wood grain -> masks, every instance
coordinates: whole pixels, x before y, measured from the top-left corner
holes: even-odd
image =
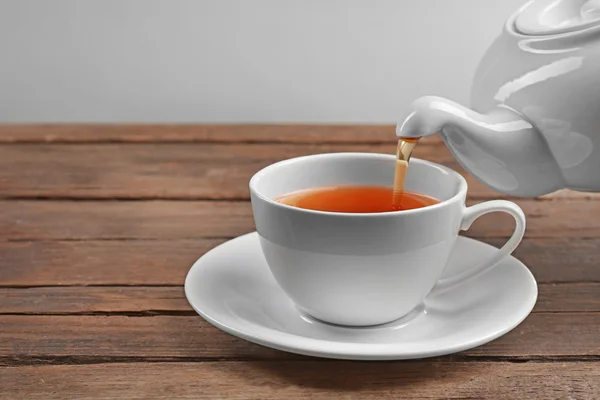
[[[64,285],[182,285],[186,274],[193,262],[210,249],[225,241],[225,239],[178,239],[174,240],[136,240],[32,241],[0,243],[0,287]],[[558,238],[526,238],[516,250],[515,256],[527,265],[540,283],[583,282],[587,281],[600,282],[600,239]],[[501,246],[506,239],[484,238],[486,242],[496,246]]]
[[[56,241],[12,242],[0,244],[0,286],[9,287],[15,286],[80,285],[182,285],[185,277],[192,264],[203,254],[225,240],[196,239],[190,240],[135,240],[121,241],[117,240],[95,241]]]
[[[111,199],[249,199],[248,182],[253,174],[268,165],[284,159],[305,155],[332,152],[368,152],[394,154],[396,146],[392,142],[379,144],[255,144],[173,143],[79,144],[26,144],[0,145],[0,198]],[[445,165],[462,173],[469,182],[469,197],[481,199],[508,197],[490,190],[463,170],[444,145],[418,145],[413,156]],[[598,194],[563,191],[543,198],[600,198]]]
[[[595,363],[584,362],[536,363],[492,363],[410,362],[384,363],[303,361],[305,362],[252,362],[186,363],[134,363],[11,367],[0,373],[0,388],[13,399],[37,398],[54,399],[73,398],[82,399],[101,399],[124,398],[130,399],[163,398],[194,399],[203,398],[226,399],[384,399],[509,399],[597,399],[600,394],[600,370]]]
[[[600,239],[592,238],[587,239],[574,237],[575,238],[525,238],[514,253],[515,257],[523,262],[533,273],[538,283],[583,282],[600,282]],[[499,247],[506,241],[502,239],[484,238],[483,241],[493,245]]]
[[[0,397],[13,398],[247,398],[369,398],[600,399],[600,236],[600,195],[562,191],[534,199],[517,199],[529,219],[526,238],[514,254],[532,270],[539,283],[539,300],[532,314],[513,331],[489,344],[454,355],[423,361],[375,363],[326,361],[273,350],[238,339],[211,326],[193,312],[185,299],[182,284],[190,265],[205,252],[232,237],[254,230],[247,185],[250,176],[265,165],[290,157],[327,152],[360,151],[394,154],[394,126],[226,125],[0,125],[0,325]],[[420,143],[415,156],[448,165],[465,175],[470,185],[470,204],[502,196],[487,189],[462,170],[437,136]],[[499,247],[512,231],[512,218],[495,213],[476,222],[468,234]]]
[[[248,182],[254,173],[274,162],[299,156],[328,152],[354,152],[358,151],[394,154],[395,148],[393,143],[378,145],[313,145],[309,144],[245,145],[194,143],[180,144],[53,144],[0,145],[0,196],[7,198],[42,197],[46,198],[149,199],[249,199]],[[455,164],[447,149],[441,146],[420,146],[417,156],[438,161],[447,164]]]
[[[536,306],[532,312],[600,312],[600,283],[580,283],[578,284],[538,284],[538,297]]]
[[[22,288],[0,288],[0,314],[20,314],[37,315],[70,314],[113,313],[144,314],[148,315],[182,313],[195,315],[185,297],[183,287],[112,287],[44,287]],[[600,312],[600,283],[577,283],[575,284],[540,284],[538,298],[534,313],[547,312]]]
[[[153,201],[115,202],[95,201],[87,202],[65,201],[0,201],[0,208],[3,212],[0,216],[0,239],[23,240],[65,239],[72,240],[97,239],[129,239],[134,240],[151,239],[231,238],[255,230],[249,202],[175,201]]]
[[[78,240],[101,239],[184,239],[207,238],[230,238],[255,230],[250,203],[230,201],[131,201],[125,202],[111,201],[13,201],[0,201],[0,240]],[[600,214],[600,201],[574,200],[548,201],[519,200],[518,204],[522,207],[528,219],[526,237],[565,238],[600,238],[600,226],[592,216]],[[507,237],[512,233],[514,221],[504,213],[492,213],[477,220],[468,232],[469,236],[480,238]],[[471,200],[469,204],[478,203]]]
[[[341,143],[385,143],[395,140],[395,126],[391,125],[250,125],[172,125],[158,124],[154,125],[140,124],[121,125],[99,124],[88,124],[4,125],[0,125],[0,143],[39,142],[53,143],[60,142],[74,143],[91,142],[99,143],[106,142],[196,142],[257,143],[265,142],[274,143],[311,143],[318,142]],[[425,139],[426,142],[440,142],[439,138],[433,137]]]
[[[34,362],[39,359],[58,363],[60,358],[70,357],[73,362],[80,360],[84,362],[136,359],[142,360],[168,360],[261,359],[298,359],[295,355],[266,348],[234,337],[215,328],[197,316],[71,316],[1,315],[0,320],[0,359],[9,364]],[[460,353],[460,357],[514,357],[527,359],[545,357],[600,357],[600,313],[534,313],[515,329],[504,336],[483,346]]]
[[[0,314],[25,314],[34,315],[67,314],[116,313],[140,314],[144,313],[149,315],[182,312],[192,315],[193,310],[185,298],[184,290],[182,286],[176,287],[49,287],[0,289],[0,297],[2,301],[0,305]],[[600,290],[600,286],[596,289]]]

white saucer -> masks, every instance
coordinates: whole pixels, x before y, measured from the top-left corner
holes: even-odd
[[[211,250],[194,263],[186,278],[185,285],[186,297],[194,309],[211,324],[233,335],[265,346],[300,354],[340,359],[381,360],[422,358],[458,352],[484,344],[501,336],[516,327],[532,310],[537,298],[537,285],[530,271],[517,259],[510,257],[491,271],[452,290],[426,299],[425,306],[398,321],[374,327],[357,328],[329,325],[302,314],[276,283],[261,252],[257,233],[253,232],[229,241]],[[469,238],[459,237],[444,276],[448,277],[489,257],[496,248]]]

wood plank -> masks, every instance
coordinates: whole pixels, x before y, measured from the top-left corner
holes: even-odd
[[[395,140],[395,125],[277,125],[243,124],[218,125],[152,124],[34,124],[14,125],[8,124],[0,125],[0,143],[39,142],[63,143],[104,142],[227,142],[237,143],[241,142],[310,143],[322,142],[335,143],[384,143]],[[423,139],[427,142],[442,142],[438,137]]]
[[[194,313],[185,297],[182,285],[175,287],[48,287],[26,288],[0,288],[0,314],[28,314],[33,315],[111,313],[145,313],[149,314]],[[600,283],[578,283],[574,284],[540,284],[538,300],[533,312],[600,312]]]
[[[182,285],[185,277],[192,264],[203,254],[225,240],[196,239],[190,240],[81,241],[55,241],[0,243],[0,286],[81,285]]]
[[[83,365],[27,366],[7,368],[0,375],[0,386],[5,394],[14,399],[36,398],[55,399],[73,398],[80,399],[119,399],[164,398],[191,399],[203,398],[226,399],[330,399],[334,398],[357,399],[596,399],[600,393],[600,369],[596,363],[587,362],[535,363],[489,363],[412,362],[404,363],[327,362],[307,361],[303,362],[230,362],[208,363],[130,363]]]
[[[19,314],[42,315],[65,314],[116,313],[165,314],[185,312],[192,315],[193,310],[185,298],[183,286],[176,287],[48,287],[9,289],[0,287],[0,314]]]
[[[150,360],[249,359],[298,359],[295,355],[270,349],[236,338],[213,327],[198,316],[162,316],[142,317],[120,316],[43,316],[1,315],[0,320],[0,359],[9,362],[31,362],[37,359],[49,359],[69,357],[76,363],[78,359],[92,361],[133,358]],[[460,357],[525,357],[600,357],[600,313],[536,313],[532,314],[519,326],[505,336],[483,346],[460,353]]]
[[[581,283],[577,284],[538,284],[538,298],[534,312],[600,312],[600,283]]]
[[[516,250],[513,255],[525,264],[532,272],[539,283],[584,282],[600,282],[600,240],[595,238],[586,239],[574,238],[530,238],[526,237]],[[482,240],[497,247],[505,243],[504,239],[485,238]]]
[[[255,172],[272,163],[283,159],[312,154],[332,152],[369,152],[393,154],[395,150],[393,142],[380,144],[233,144],[189,143],[183,144],[162,143],[128,144],[28,144],[0,145],[0,197],[9,198],[138,199],[249,199],[248,181]],[[426,159],[451,167],[464,175],[469,183],[471,198],[485,198],[507,197],[490,190],[467,173],[459,166],[445,146],[433,145],[421,145],[416,148],[415,157]],[[600,198],[599,194],[562,191],[543,198]]]
[[[9,242],[0,243],[0,286],[97,285],[182,285],[188,270],[195,260],[212,248],[226,240],[224,239],[145,240],[117,241],[110,240]],[[514,254],[529,267],[539,283],[582,282],[587,281],[600,282],[600,239],[554,238],[525,238]],[[484,240],[496,246],[501,246],[505,239],[485,238]]]
[[[90,201],[17,201],[5,200],[0,202],[0,240],[28,240],[157,239],[229,238],[255,230],[249,202],[211,201],[128,201],[124,202]],[[600,215],[600,202],[580,200],[547,201],[519,200],[518,204],[522,207],[528,218],[527,237],[562,238],[600,238],[600,222],[590,216]],[[512,231],[514,223],[510,217],[502,213],[492,213],[477,220],[468,232],[470,236],[480,238],[507,237]]]
[[[0,197],[90,198],[109,199],[115,198],[210,199],[249,199],[248,182],[252,175],[264,167],[277,161],[298,156],[328,152],[370,152],[394,154],[395,148],[393,143],[378,145],[316,145],[310,144],[244,145],[195,143],[181,144],[84,144],[80,145],[60,144],[51,145],[37,144],[15,145],[0,145]],[[455,163],[446,148],[439,146],[420,146],[417,155],[448,164]]]
[[[94,201],[88,202],[66,201],[0,201],[0,208],[3,212],[0,216],[0,239],[24,240],[31,239],[65,239],[74,240],[97,239],[179,239],[232,237],[255,230],[249,202],[173,201],[150,201],[116,202]]]
[[[199,316],[163,316],[141,317],[119,316],[11,316],[0,316],[0,363],[25,362],[32,360],[64,358],[87,360],[108,360],[112,358],[138,358],[162,360],[193,359],[274,359],[282,357],[293,358],[298,357],[250,343],[227,334],[211,326]]]

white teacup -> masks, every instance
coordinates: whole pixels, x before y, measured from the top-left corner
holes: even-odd
[[[363,326],[386,323],[402,317],[421,304],[429,292],[447,290],[494,267],[517,247],[524,234],[526,221],[522,210],[514,203],[502,200],[489,201],[470,207],[465,206],[467,183],[461,175],[443,166],[417,159],[410,160],[405,189],[441,199],[440,204],[406,211],[363,214],[325,212],[302,209],[275,202],[274,198],[297,190],[332,185],[357,185],[390,186],[394,179],[395,157],[391,155],[360,153],[335,153],[301,157],[276,163],[257,172],[249,182],[254,218],[263,252],[276,281],[301,310],[320,320],[340,325]],[[455,276],[439,281],[460,230],[466,230],[477,217],[494,211],[501,211],[512,215],[516,222],[515,230],[508,242],[488,261]]]

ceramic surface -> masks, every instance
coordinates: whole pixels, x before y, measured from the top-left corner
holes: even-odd
[[[473,82],[470,109],[445,99],[430,96],[417,100],[409,113],[397,127],[397,136],[424,136],[439,133],[463,167],[492,189],[508,194],[522,196],[537,196],[563,188],[587,191],[600,191],[600,115],[598,111],[600,106],[600,0],[535,0],[528,3],[509,18],[502,33],[487,51],[478,68]]]
[[[491,201],[465,208],[467,184],[458,173],[439,165],[412,158],[406,181],[406,189],[429,195],[442,201],[438,205],[407,211],[369,214],[329,213],[296,208],[275,202],[276,197],[296,190],[332,185],[376,185],[389,186],[393,180],[395,157],[391,155],[360,153],[336,153],[302,157],[276,163],[258,172],[249,182],[254,217],[262,249],[275,279],[298,307],[315,318],[335,324],[359,326],[382,324],[402,317],[415,308],[431,290],[442,291],[493,267],[515,249],[524,234],[525,218],[520,208],[509,201]],[[460,230],[468,229],[472,222],[480,216],[495,211],[507,212],[516,220],[515,231],[504,247],[484,263],[451,280],[438,282]]]
[[[465,350],[488,342],[501,336],[515,327],[528,315],[535,303],[537,295],[536,281],[526,267],[512,256],[504,259],[499,266],[453,290],[425,299],[424,305],[403,319],[382,326],[362,328],[342,327],[322,323],[301,313],[279,286],[269,270],[261,250],[258,233],[251,233],[225,243],[205,254],[191,268],[185,282],[185,292],[188,300],[195,310],[210,323],[231,334],[265,346],[296,353],[329,358],[372,360],[406,359],[436,356]],[[448,279],[491,257],[499,251],[495,248],[469,238],[458,237],[443,277]]]

